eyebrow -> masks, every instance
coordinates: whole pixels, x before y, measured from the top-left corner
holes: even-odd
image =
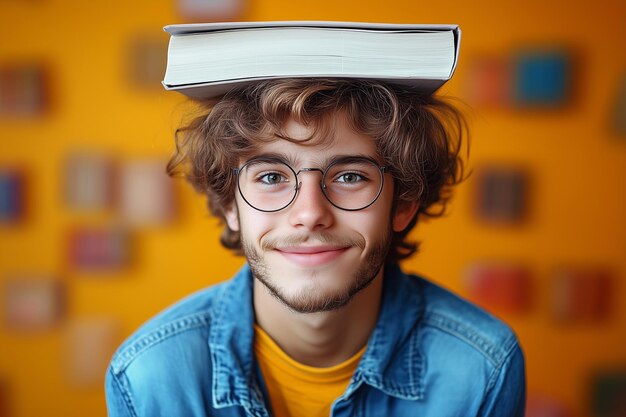
[[[299,169],[306,168],[304,167],[299,167],[299,156],[292,154],[270,153],[263,153],[254,156],[245,161],[244,164],[253,161],[259,160],[271,162],[280,162],[288,165],[295,169],[297,165]],[[345,161],[347,162],[356,159],[364,158],[372,161],[379,165],[381,164],[374,156],[357,152],[356,154],[341,154],[328,157],[324,159],[320,159],[314,167],[327,167],[330,165],[339,161]],[[308,168],[313,168],[311,167],[305,167]]]

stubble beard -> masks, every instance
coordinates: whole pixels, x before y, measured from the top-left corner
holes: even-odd
[[[352,275],[351,279],[347,280],[343,289],[338,290],[331,294],[324,291],[313,277],[312,283],[291,296],[272,279],[272,272],[269,267],[255,247],[241,235],[242,248],[247,259],[253,276],[263,284],[270,294],[291,310],[298,313],[315,313],[339,309],[349,304],[357,294],[371,284],[383,266],[391,244],[391,231],[390,226],[380,241],[363,255],[364,262],[357,266]],[[317,238],[327,243],[333,239],[322,234]],[[365,247],[365,241],[356,241],[354,246]]]

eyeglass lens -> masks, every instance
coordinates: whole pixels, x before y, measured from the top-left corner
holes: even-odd
[[[238,171],[238,184],[240,192],[245,201],[255,209],[263,211],[278,211],[288,206],[295,199],[299,186],[298,175],[303,175],[309,169],[304,169],[298,174],[288,165],[279,161],[258,159],[249,161]],[[383,182],[383,171],[375,162],[365,158],[349,158],[348,160],[335,162],[326,169],[322,177],[322,189],[326,197],[334,206],[346,210],[360,210],[372,204],[377,198],[382,188]],[[313,172],[308,175],[321,175]]]

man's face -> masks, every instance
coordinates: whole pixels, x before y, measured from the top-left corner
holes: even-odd
[[[229,228],[240,231],[243,249],[254,276],[276,297],[294,311],[305,313],[331,310],[344,306],[361,290],[380,274],[389,248],[392,230],[403,230],[414,211],[401,210],[391,219],[393,180],[390,174],[384,174],[384,186],[376,202],[361,211],[346,211],[335,207],[326,199],[320,186],[322,173],[318,171],[304,171],[297,176],[301,185],[296,198],[288,207],[276,212],[261,212],[251,207],[236,192],[236,205],[226,215]],[[366,156],[381,163],[373,139],[353,131],[342,117],[338,117],[333,140],[322,144],[302,145],[283,140],[262,144],[257,153],[246,160],[269,154],[278,155],[287,160],[296,172],[303,168],[326,168],[330,159],[340,156]],[[287,133],[294,139],[307,138],[310,131],[304,126],[290,119],[286,126]]]

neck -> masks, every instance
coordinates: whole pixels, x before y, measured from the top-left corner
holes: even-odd
[[[362,290],[345,306],[336,310],[314,313],[298,313],[291,310],[272,295],[259,280],[254,279],[254,306],[257,324],[278,344],[285,353],[295,360],[306,365],[318,367],[329,367],[345,361],[358,352],[366,343],[376,324],[381,301],[383,273],[382,268],[369,286]]]

